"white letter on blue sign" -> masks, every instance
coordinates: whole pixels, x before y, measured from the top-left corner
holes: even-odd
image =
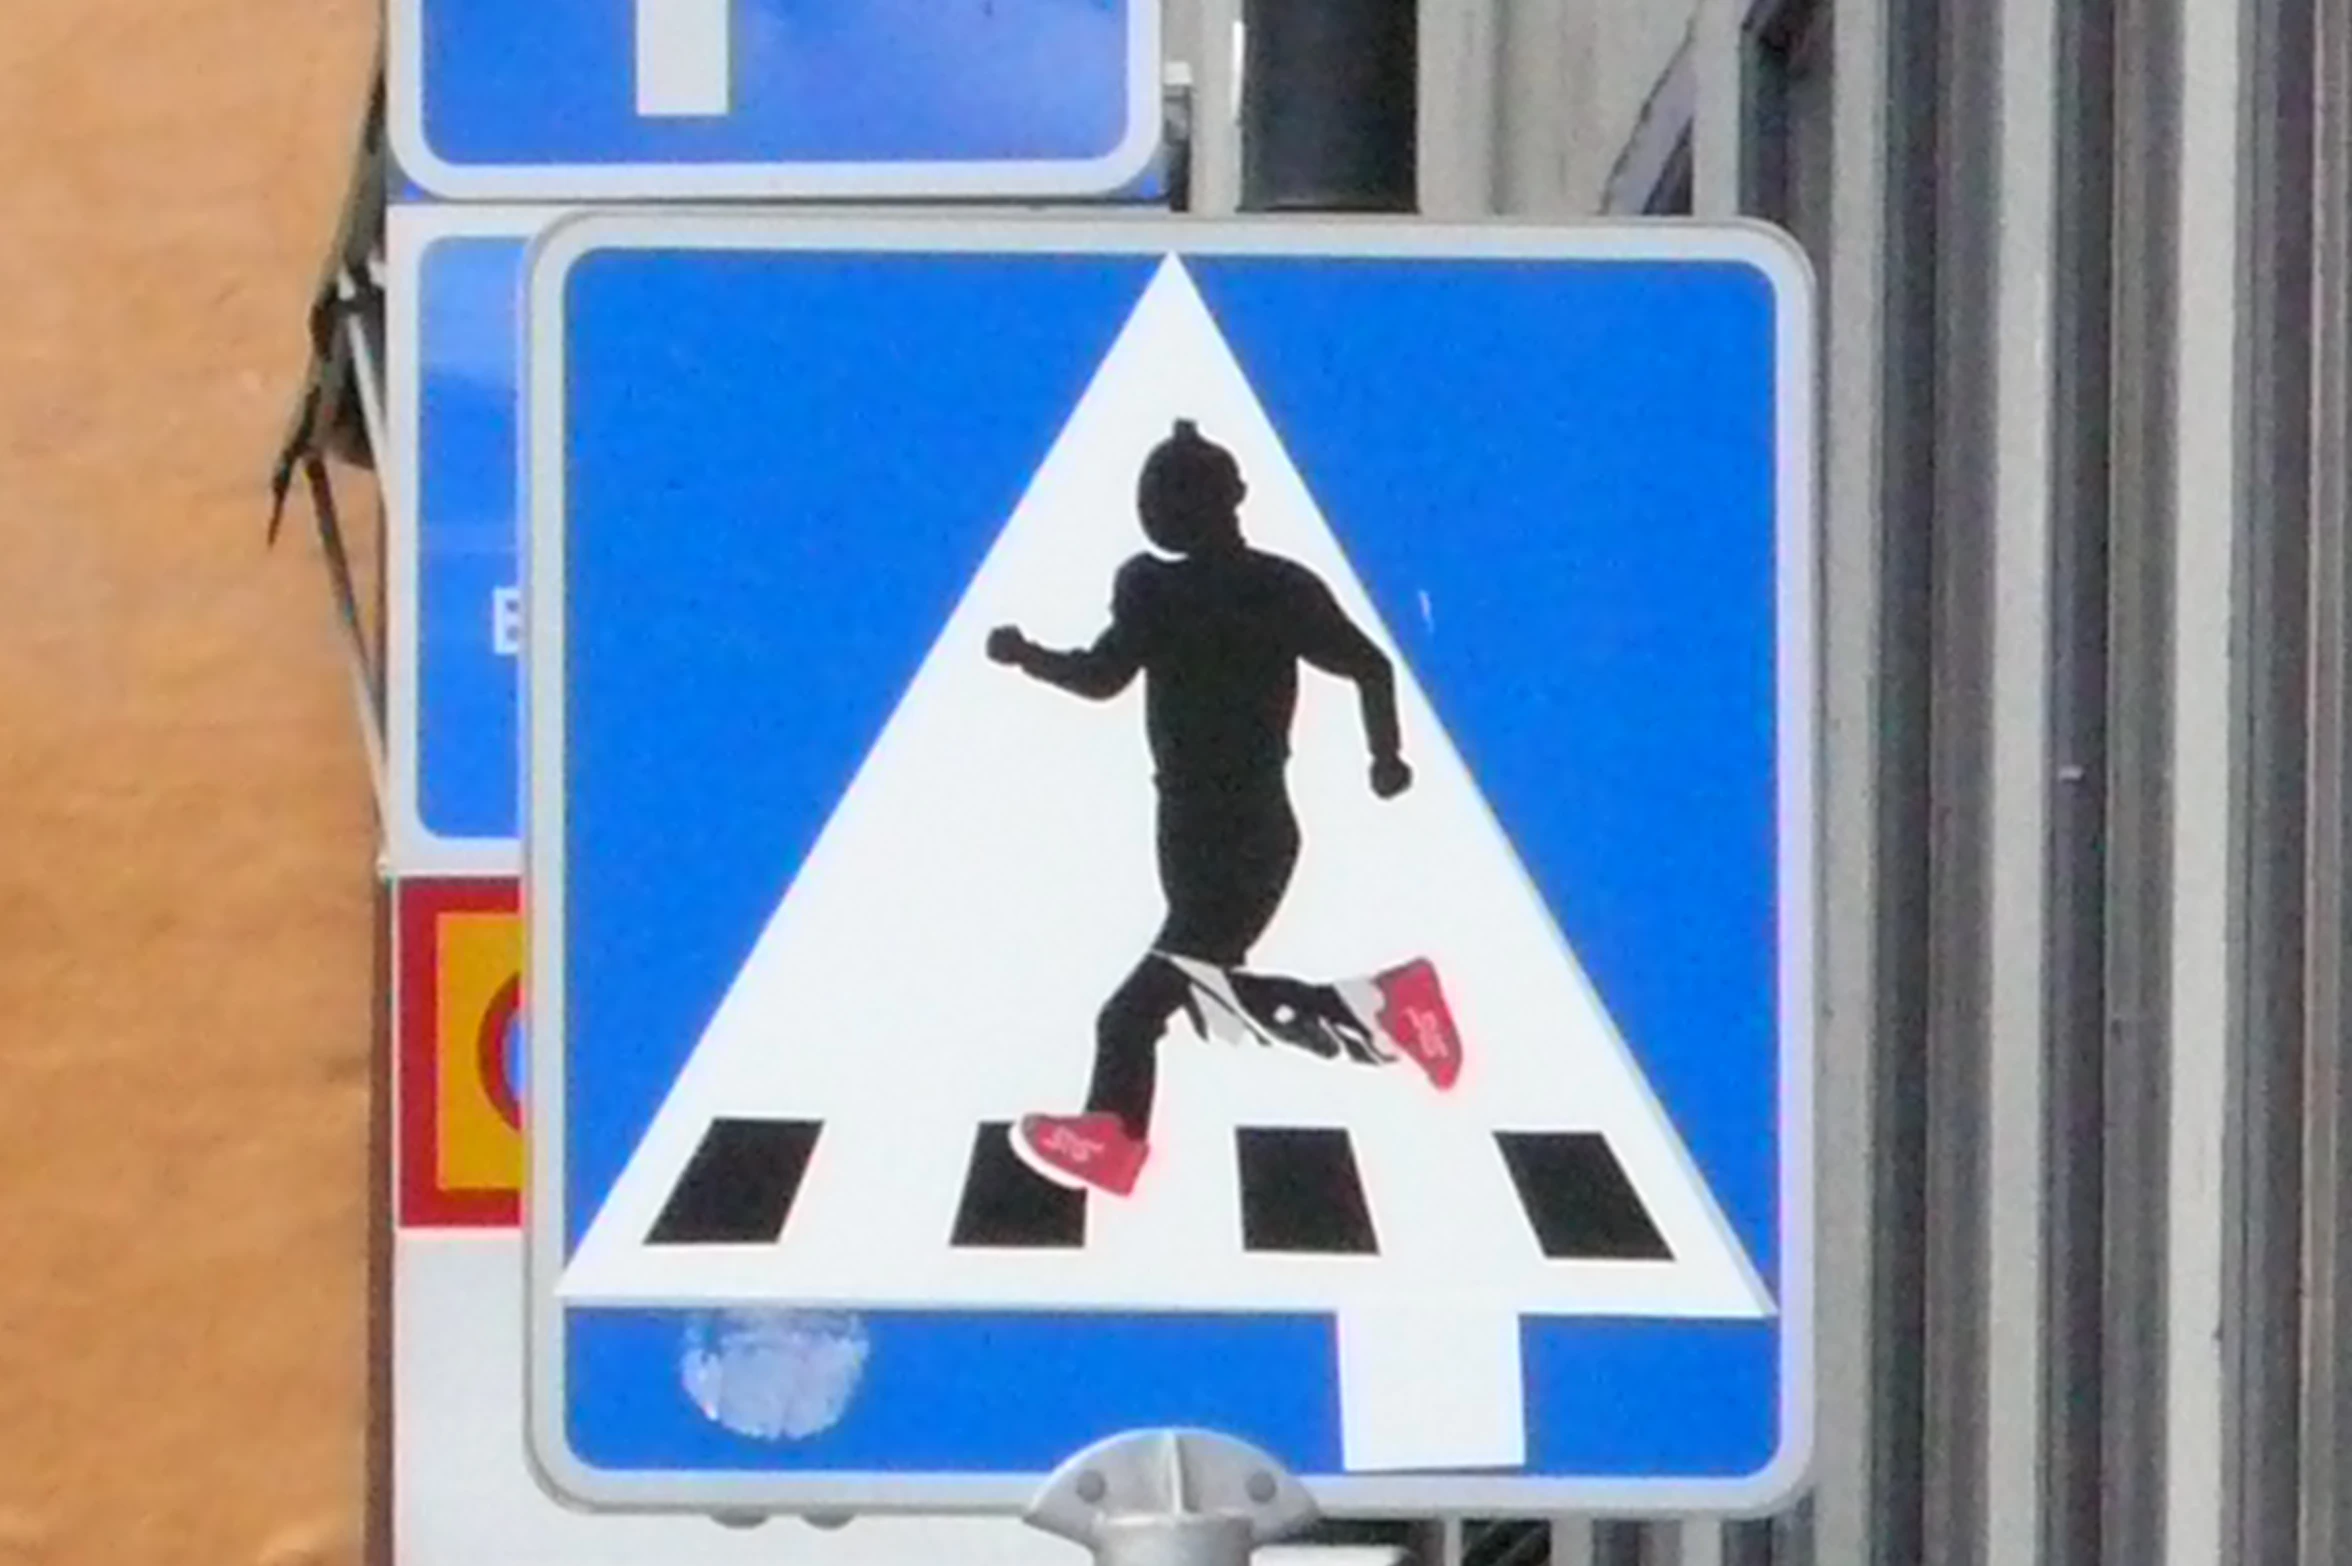
[[[519,587],[495,589],[492,596],[491,639],[494,651],[499,656],[518,656],[521,648],[521,601]]]
[[[732,66],[730,0],[635,0],[636,105],[641,117],[723,116],[729,112]]]

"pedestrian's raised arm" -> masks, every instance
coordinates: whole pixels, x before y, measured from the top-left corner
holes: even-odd
[[[1391,660],[1348,616],[1324,583],[1309,576],[1299,609],[1300,654],[1310,665],[1357,684],[1367,743],[1373,760],[1372,783],[1376,793],[1389,798],[1409,785],[1411,773],[1402,760],[1400,730]]]
[[[1013,666],[1038,680],[1087,699],[1104,700],[1119,694],[1134,680],[1142,665],[1141,638],[1135,602],[1137,582],[1131,573],[1123,572],[1115,592],[1111,622],[1089,647],[1070,650],[1049,649],[1032,642],[1014,626],[998,627],[988,638],[988,654],[993,660]]]

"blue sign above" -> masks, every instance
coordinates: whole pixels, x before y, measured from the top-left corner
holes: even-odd
[[[1769,1506],[1802,1481],[1812,1428],[1812,682],[1811,283],[1795,251],[1757,229],[793,221],[610,215],[565,223],[539,248],[527,294],[526,858],[533,1097],[531,1438],[544,1473],[584,1505],[1021,1508],[1061,1459],[1122,1428],[1205,1426],[1260,1444],[1336,1511],[1676,1513]]]
[[[529,241],[554,215],[537,211],[402,206],[390,218],[389,255],[392,271],[388,402],[396,460],[388,540],[388,746],[391,771],[390,859],[402,873],[514,872],[519,868],[518,815],[521,592],[519,577],[519,309]]]
[[[422,188],[442,198],[557,200],[751,197],[1098,197],[1129,187],[1151,160],[1161,136],[1159,0],[391,0],[390,131],[395,160]]]

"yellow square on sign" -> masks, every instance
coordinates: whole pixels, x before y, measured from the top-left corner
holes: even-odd
[[[448,912],[436,920],[440,944],[436,1001],[437,1173],[444,1190],[518,1192],[524,1174],[524,1144],[520,1128],[519,1089],[510,1066],[513,1034],[520,1024],[518,1001],[522,942],[519,916],[501,912]]]

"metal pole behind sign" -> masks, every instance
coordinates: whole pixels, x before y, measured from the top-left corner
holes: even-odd
[[[1420,0],[1202,0],[1202,82],[1223,86],[1203,93],[1195,129],[1226,103],[1232,103],[1238,136],[1238,208],[1245,212],[1411,213],[1419,209]],[[1152,1562],[1097,1551],[1103,1566],[1214,1566],[1208,1553]],[[1228,18],[1238,15],[1240,39],[1226,60],[1219,60]],[[1459,1528],[1446,1537],[1453,1547],[1424,1552],[1426,1558],[1459,1561]],[[1304,1529],[1317,1520],[1309,1511],[1289,1531]],[[1200,204],[1216,210],[1216,191]],[[1214,180],[1218,162],[1211,157],[1207,171]],[[1190,1438],[1224,1443],[1222,1436]]]
[[[1410,212],[1416,210],[1418,7],[1416,0],[1245,0],[1241,90],[1241,208],[1246,211],[1317,212]]]

